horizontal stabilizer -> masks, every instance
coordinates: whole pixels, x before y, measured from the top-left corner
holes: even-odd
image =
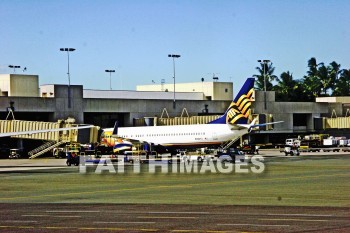
[[[254,128],[262,126],[271,125],[285,122],[283,121],[278,121],[276,122],[272,122],[259,124],[255,124],[250,127],[250,131],[253,127]]]

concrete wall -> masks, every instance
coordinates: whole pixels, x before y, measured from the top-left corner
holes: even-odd
[[[0,77],[0,90],[1,96],[4,96],[6,91],[8,96],[12,96],[33,97],[39,97],[39,85],[38,76],[36,75],[29,75],[9,74],[1,74]]]
[[[122,113],[126,113],[130,114],[130,118],[126,120],[126,125],[131,126],[133,122],[133,118],[151,117],[156,116],[160,117],[164,108],[166,109],[170,117],[179,117],[181,114],[184,108],[186,108],[190,116],[197,115],[203,111],[205,103],[208,107],[209,113],[221,113],[225,112],[231,101],[200,101],[178,100],[174,111],[173,106],[173,100],[145,100],[123,99],[124,100],[116,99],[113,100],[109,99],[84,99],[84,112]],[[166,115],[162,116],[165,117]]]
[[[174,93],[173,92],[149,91],[132,91],[110,90],[89,90],[85,89],[84,88],[83,93],[84,98],[91,98],[114,99],[165,99],[169,100],[174,98]],[[205,95],[201,92],[176,92],[175,95],[176,100],[205,100]]]
[[[329,114],[329,104],[322,102],[318,103],[310,102],[275,102],[275,92],[271,91],[266,92],[266,108],[265,110],[264,95],[264,91],[255,91],[255,102],[253,102],[253,113],[268,113],[273,115],[274,121],[284,121],[283,123],[274,125],[274,132],[281,132],[285,133],[299,131],[297,130],[312,131],[314,128],[314,123],[313,118],[316,117],[324,116]],[[294,114],[306,114],[306,127],[298,127],[294,126],[293,117]],[[342,107],[340,103],[334,105],[337,109]]]
[[[15,111],[24,112],[54,112],[55,110],[55,99],[44,99],[37,97],[0,97],[0,111],[6,111],[6,108],[9,107],[9,104],[12,100],[14,103]]]
[[[76,119],[76,123],[83,123],[84,121],[83,113],[84,113],[83,89],[83,85],[72,85],[70,86],[71,98],[71,106],[69,107],[68,91],[69,89],[67,85],[55,85],[54,94],[55,92],[55,104],[54,109],[55,107],[54,118],[57,119],[66,119],[69,117]]]
[[[176,83],[175,88],[176,92],[203,92],[205,96],[213,100],[233,100],[233,82],[196,82],[194,83]],[[170,92],[174,92],[174,84],[155,84],[151,85],[141,85],[137,86],[136,91],[163,91],[167,90]],[[224,91],[227,89],[227,92]]]
[[[214,82],[213,91],[213,96],[212,100],[233,100],[233,87],[232,83],[216,82]]]
[[[40,88],[40,97],[49,98],[54,98],[55,96],[55,85],[41,85]]]
[[[0,96],[8,96],[8,92],[10,91],[10,75],[8,74],[0,74]]]

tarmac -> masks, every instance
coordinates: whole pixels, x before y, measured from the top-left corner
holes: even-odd
[[[19,171],[40,170],[53,169],[68,168],[66,164],[66,159],[57,159],[53,157],[46,157],[46,158],[24,159],[25,158],[15,159],[1,159],[0,162],[0,172],[10,172]],[[283,157],[284,155],[285,154],[279,152],[279,150],[274,149],[272,150],[264,150],[260,151],[260,155],[264,157],[270,158],[273,157]]]
[[[191,232],[209,232],[213,233],[244,232],[350,232],[350,207],[326,207],[316,206],[312,207],[300,206],[220,205],[215,205],[215,196],[212,200],[208,200],[208,205],[198,204],[194,205],[182,204],[131,204],[63,203],[0,203],[1,212],[0,217],[0,232]],[[24,175],[28,171],[41,171],[50,170],[54,174],[74,167],[66,167],[66,159],[44,158],[36,159],[6,159],[0,160],[0,173],[6,173],[19,172]],[[286,156],[278,150],[260,150],[260,154],[270,162],[284,158],[288,159],[292,156]],[[304,152],[299,156],[326,155],[331,156],[330,152]],[[340,155],[349,155],[349,152],[334,152]],[[295,155],[292,159],[297,159]]]
[[[0,204],[2,210],[0,222],[0,232],[7,232],[191,232],[209,232],[213,233],[244,232],[350,232],[350,215],[349,208],[321,207],[296,207],[262,206],[185,205],[139,204],[44,204]]]

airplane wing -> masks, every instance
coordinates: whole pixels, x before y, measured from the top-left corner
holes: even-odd
[[[39,133],[53,132],[60,131],[71,130],[82,129],[95,127],[92,125],[87,125],[85,126],[71,127],[67,128],[63,128],[49,129],[42,130],[24,131],[14,132],[4,133],[0,133],[0,137],[6,137],[22,135],[29,135]]]

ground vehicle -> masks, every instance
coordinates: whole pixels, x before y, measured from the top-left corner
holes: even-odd
[[[312,152],[320,152],[321,148],[320,149],[321,145],[319,140],[302,140],[300,145],[300,149],[301,151]]]
[[[244,153],[236,148],[230,148],[228,152],[218,152],[217,156],[219,161],[223,163],[231,163],[242,162],[245,160],[245,156]]]
[[[331,152],[329,151],[338,152],[341,150],[338,146],[338,140],[335,139],[327,134],[320,134],[318,135],[311,135],[305,136],[305,137],[301,142],[300,147],[300,151],[313,152],[320,152],[321,150],[325,152]]]
[[[20,156],[19,149],[10,149],[10,152],[9,159],[16,159],[20,158]]]
[[[64,149],[65,148],[54,148],[53,151],[53,156],[56,158],[64,158],[66,155]]]
[[[243,145],[242,150],[241,148],[242,152],[249,154],[259,154],[259,149],[260,147],[253,144],[249,144],[247,145]]]
[[[297,138],[288,138],[287,140],[286,138],[285,145],[289,145],[292,146],[296,144],[298,146],[300,146],[301,141]]]
[[[68,160],[66,162],[67,166],[71,166],[73,164],[76,166],[78,166],[80,161],[80,157],[77,150],[75,151],[71,151],[66,153],[67,159]]]
[[[157,160],[157,159],[161,160],[161,157],[158,157],[157,151],[134,150],[136,151],[124,151],[124,162],[128,162],[132,163],[137,162],[143,163],[147,163],[151,160]],[[169,161],[171,161],[170,159]]]
[[[80,157],[81,145],[78,143],[71,143],[73,144],[69,144],[64,148],[67,160],[66,162],[67,166],[71,166],[73,164],[76,166],[78,166],[80,161]]]
[[[196,161],[201,162],[205,161],[214,160],[215,158],[215,156],[213,155],[206,155],[208,154],[202,155],[203,154],[198,155],[186,154],[185,155],[181,155],[181,159],[184,161]]]
[[[292,156],[294,155],[299,156],[300,154],[299,147],[296,145],[286,145],[284,149],[285,156],[289,155],[288,154]]]

